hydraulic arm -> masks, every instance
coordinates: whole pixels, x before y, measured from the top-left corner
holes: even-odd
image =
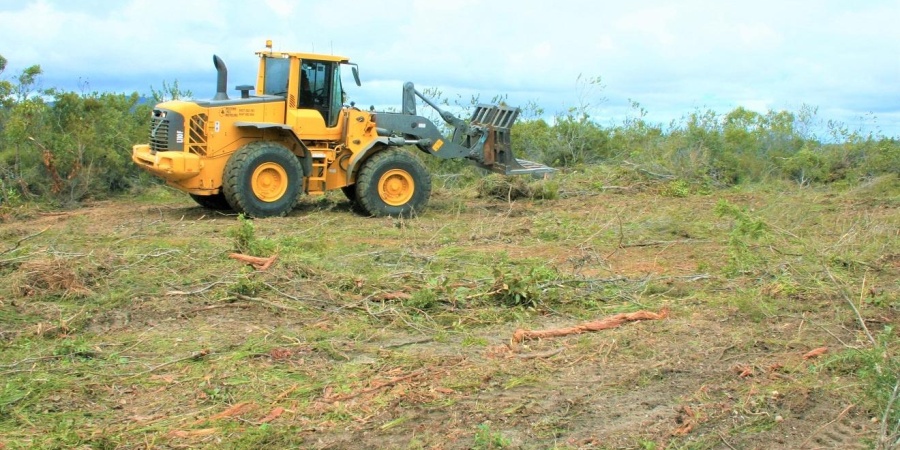
[[[531,174],[537,176],[553,172],[553,168],[534,162],[515,158],[511,148],[510,131],[519,113],[519,108],[499,105],[478,104],[469,121],[464,121],[448,111],[442,109],[418,91],[410,81],[403,86],[403,111],[399,113],[377,113],[375,119],[381,135],[402,137],[404,144],[413,144],[423,151],[445,159],[464,158],[476,165],[495,172],[507,175]],[[416,108],[416,96],[436,111],[445,122],[454,129],[450,139],[445,138],[436,125],[427,118],[417,115]]]

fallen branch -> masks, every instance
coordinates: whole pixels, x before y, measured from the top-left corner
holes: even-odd
[[[11,247],[4,251],[0,252],[0,256],[1,255],[12,252],[19,248],[22,243],[27,240],[38,236],[42,234],[47,231],[51,227],[47,227],[42,230],[33,234],[27,236],[20,239]]]
[[[222,308],[232,307],[241,308],[248,308],[252,307],[252,305],[240,303],[222,303],[216,304],[195,308],[187,311],[188,314],[192,314],[200,312],[212,310]]]
[[[256,409],[257,405],[252,402],[240,402],[218,413],[213,415],[206,419],[199,419],[193,423],[194,426],[209,421],[213,421],[225,418],[233,417]]]
[[[420,376],[426,372],[423,370],[418,370],[409,374],[393,378],[382,382],[378,382],[370,387],[357,392],[334,396],[330,395],[330,392],[325,394],[324,401],[331,402],[345,401],[363,395],[371,393],[384,388],[389,387],[401,382]]]
[[[733,372],[741,378],[745,378],[750,377],[754,375],[754,370],[752,366],[746,365],[739,365],[732,368]]]
[[[284,407],[275,407],[271,412],[261,419],[260,419],[259,423],[268,423],[282,415],[285,411]]]
[[[240,294],[235,294],[235,298],[246,301],[250,301],[257,302],[279,309],[290,311],[296,311],[300,309],[298,308],[283,305],[260,298],[255,297],[251,297]]]
[[[430,337],[420,339],[385,345],[381,347],[385,349],[389,349],[398,348],[411,345],[427,343],[432,342],[434,339]]]
[[[190,360],[197,361],[211,354],[210,350],[206,349],[200,350],[202,351],[192,353],[191,355],[169,361],[158,365],[141,372],[121,375],[127,378],[131,378],[148,374],[165,367],[185,361]]]
[[[824,354],[828,351],[828,347],[819,347],[808,352],[803,355],[803,359],[806,360],[813,359],[818,357]]]
[[[0,369],[7,369],[16,367],[22,364],[30,363],[48,360],[54,360],[63,358],[68,355],[52,355],[48,356],[30,358],[27,358],[13,363],[8,365],[0,365]]]
[[[293,384],[292,386],[285,391],[280,394],[273,400],[272,404],[273,406],[278,402],[282,400],[286,397],[292,393],[297,390],[298,386],[297,384]]]
[[[681,425],[672,432],[671,435],[676,436],[683,436],[689,433],[694,428],[696,420],[696,416],[692,409],[688,405],[683,405],[681,409],[682,415],[679,415],[678,421]]]
[[[530,340],[578,334],[590,331],[598,331],[617,327],[626,322],[645,320],[660,320],[668,317],[668,309],[663,309],[659,313],[655,313],[646,311],[639,311],[632,313],[622,313],[603,319],[578,325],[573,327],[543,330],[529,330],[519,329],[514,332],[512,340],[513,343],[520,343],[526,340]]]
[[[166,291],[165,295],[175,296],[176,295],[193,295],[202,293],[209,290],[217,285],[224,284],[229,284],[221,281],[215,281],[217,282],[208,283],[206,286],[186,291],[180,290],[176,290]]]
[[[207,429],[185,430],[174,430],[170,431],[167,435],[169,437],[181,438],[202,437],[211,435],[216,433],[219,430],[216,428],[205,428]]]
[[[878,345],[865,323],[865,321],[862,317],[859,310],[853,302],[843,284],[836,279],[829,269],[827,265],[824,265],[825,272],[837,287],[842,296],[851,308],[853,311],[859,323],[872,345]]]
[[[890,431],[888,426],[890,415],[895,403],[900,397],[900,381],[896,382],[889,400],[886,407],[885,407],[881,421],[878,446],[879,449],[888,449],[900,442],[900,423],[896,423]]]
[[[682,239],[684,240],[660,241],[653,241],[641,242],[626,244],[621,244],[619,248],[649,247],[654,246],[660,246],[677,244],[681,244],[702,243],[709,242],[708,240],[692,239]]]
[[[394,292],[386,293],[382,294],[380,299],[381,301],[400,300],[408,300],[412,298],[412,295],[408,293],[397,291],[399,292]]]
[[[623,161],[623,164],[633,167],[637,171],[645,174],[654,178],[668,180],[673,180],[677,178],[676,176],[667,174],[661,174],[652,172],[648,170],[642,168],[638,165],[629,161]]]
[[[271,290],[275,292],[281,296],[293,301],[311,303],[315,303],[321,305],[328,306],[332,306],[333,302],[326,301],[320,300],[309,296],[301,297],[303,298],[290,295],[280,290],[275,286],[269,283],[263,282],[262,284]],[[330,294],[328,298],[332,298]]]
[[[228,255],[230,258],[250,264],[255,269],[259,271],[265,271],[273,264],[277,257],[277,255],[273,255],[267,258],[257,257],[236,253],[232,253]]]
[[[832,424],[841,420],[856,404],[851,404],[841,411],[837,417],[833,420],[823,425],[818,428],[800,445],[796,448],[805,448],[809,441],[820,435],[823,430]]]
[[[725,438],[723,434],[721,432],[717,432],[722,442],[729,448],[733,450],[738,450],[730,444]]]
[[[548,358],[556,355],[564,351],[566,347],[562,347],[557,349],[541,352],[535,352],[523,354],[516,354],[517,358],[525,360],[530,359],[544,358]]]

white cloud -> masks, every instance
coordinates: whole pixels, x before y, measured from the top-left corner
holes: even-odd
[[[750,49],[773,50],[783,41],[781,35],[768,25],[759,23],[753,24],[739,24],[737,27],[737,34],[743,46]]]
[[[265,5],[270,9],[272,13],[279,14],[287,16],[293,16],[295,13],[295,3],[288,0],[265,0]]]
[[[815,2],[760,0],[750,3],[686,0],[676,3],[654,0],[632,3],[580,0],[550,3],[542,0],[459,0],[447,3],[424,0],[388,0],[369,5],[350,0],[265,0],[260,6],[213,0],[125,0],[118,2],[103,0],[50,0],[0,1],[0,53],[10,61],[5,77],[31,64],[42,64],[45,85],[74,89],[79,80],[89,80],[92,89],[148,92],[149,86],[176,79],[199,96],[211,95],[216,81],[211,56],[218,53],[228,64],[230,85],[255,82],[255,52],[270,38],[278,49],[342,54],[361,64],[365,87],[350,93],[360,103],[398,102],[402,81],[411,80],[421,87],[436,86],[450,96],[480,93],[482,99],[509,93],[511,102],[536,101],[551,113],[578,102],[577,76],[602,76],[607,89],[596,95],[609,98],[602,111],[624,113],[630,109],[629,99],[637,100],[661,123],[706,106],[724,112],[737,106],[759,109],[816,105],[840,119],[862,117],[871,110],[883,117],[880,126],[900,136],[900,28],[894,23],[900,15],[900,1],[874,0],[867,2]]]
[[[678,11],[675,5],[651,7],[626,14],[619,19],[616,24],[616,29],[625,36],[640,41],[647,40],[653,49],[660,51],[672,48],[676,43],[676,38],[670,30],[672,24],[678,17]]]

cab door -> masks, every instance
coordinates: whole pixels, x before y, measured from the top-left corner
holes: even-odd
[[[288,105],[288,123],[292,125],[302,139],[320,139],[333,140],[340,137],[340,130],[338,125],[342,102],[342,93],[339,72],[339,63],[328,61],[303,60],[298,64],[297,103],[295,109]]]

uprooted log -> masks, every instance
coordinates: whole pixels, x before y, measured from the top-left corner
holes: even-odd
[[[265,271],[273,264],[277,257],[277,255],[273,255],[267,258],[258,257],[246,255],[238,253],[232,253],[228,256],[233,259],[247,263],[259,271]]]
[[[803,355],[804,360],[814,359],[828,352],[828,347],[819,347],[808,352]]]
[[[627,322],[646,320],[660,320],[668,317],[668,309],[662,309],[659,313],[655,313],[647,311],[639,311],[631,313],[621,313],[599,320],[585,323],[571,327],[542,330],[529,330],[519,329],[514,332],[512,339],[513,344],[521,343],[526,340],[532,340],[578,334],[591,331],[598,331],[617,327]]]

